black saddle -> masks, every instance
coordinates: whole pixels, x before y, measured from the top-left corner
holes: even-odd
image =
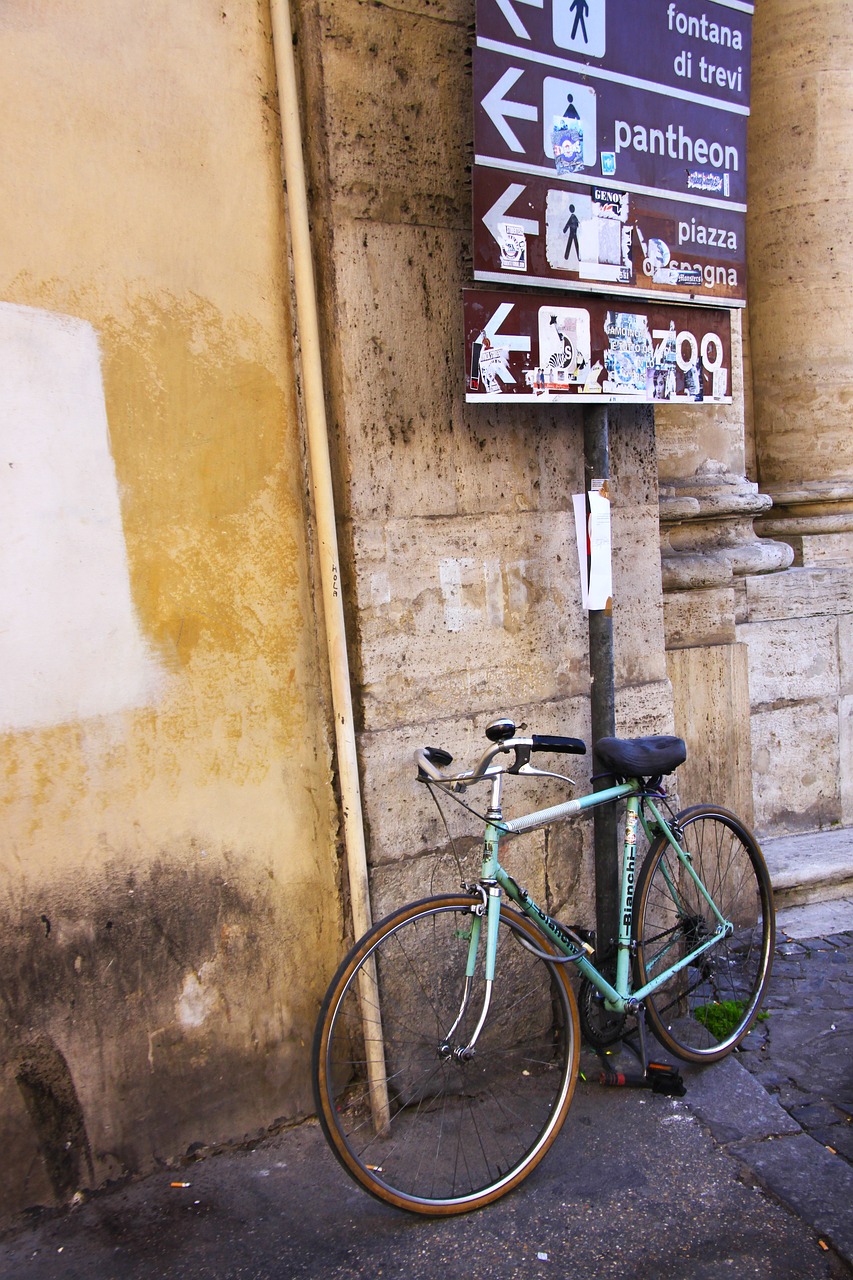
[[[599,740],[594,747],[594,757],[608,772],[622,778],[646,778],[662,776],[670,773],[686,760],[686,745],[681,738],[668,735],[658,735],[629,739],[606,737]]]

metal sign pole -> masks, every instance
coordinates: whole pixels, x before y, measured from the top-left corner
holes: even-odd
[[[619,899],[616,814],[614,805],[606,805],[594,810],[594,837],[596,904],[596,923],[599,957],[603,957],[614,943]],[[589,656],[591,699],[591,727],[593,744],[601,737],[615,736],[615,685],[612,616],[610,611],[590,609],[588,617]],[[610,478],[609,417],[607,405],[583,406],[586,492],[591,489],[593,480],[605,480]],[[594,782],[594,791],[610,785],[607,778]]]

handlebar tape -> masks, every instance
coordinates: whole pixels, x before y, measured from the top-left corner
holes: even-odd
[[[586,754],[586,745],[582,739],[547,735],[532,735],[532,751],[544,751],[556,753],[581,755]]]

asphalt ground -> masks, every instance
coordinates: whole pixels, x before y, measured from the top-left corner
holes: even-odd
[[[584,1051],[585,1083],[580,1083],[565,1127],[543,1163],[514,1193],[487,1209],[450,1220],[426,1219],[392,1209],[364,1194],[339,1168],[315,1123],[307,1123],[243,1148],[213,1154],[98,1194],[68,1212],[41,1215],[0,1243],[0,1276],[23,1280],[144,1280],[179,1276],[187,1280],[346,1280],[365,1277],[435,1277],[464,1272],[483,1280],[535,1277],[643,1278],[660,1273],[677,1280],[710,1280],[719,1277],[852,1277],[853,1257],[853,920],[825,914],[809,921],[807,909],[793,924],[782,917],[767,1006],[770,1016],[752,1032],[743,1051],[708,1069],[681,1067],[688,1090],[684,1099],[597,1085],[597,1060]]]

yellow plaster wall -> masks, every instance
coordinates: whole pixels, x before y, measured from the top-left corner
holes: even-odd
[[[316,1006],[341,940],[335,810],[307,545],[306,504],[295,401],[274,77],[266,6],[147,0],[17,0],[0,8],[0,116],[4,139],[4,198],[0,205],[0,302],[86,322],[95,329],[134,616],[150,667],[149,694],[100,715],[9,727],[0,738],[0,1006],[0,1140],[6,1153],[0,1191],[7,1213],[182,1153],[191,1142],[225,1141],[310,1109],[307,1052]],[[43,618],[58,647],[73,644],[47,603]],[[71,683],[97,684],[97,671],[80,664],[68,674]],[[0,607],[13,619],[17,602],[0,595]],[[16,458],[0,458],[10,484]]]

